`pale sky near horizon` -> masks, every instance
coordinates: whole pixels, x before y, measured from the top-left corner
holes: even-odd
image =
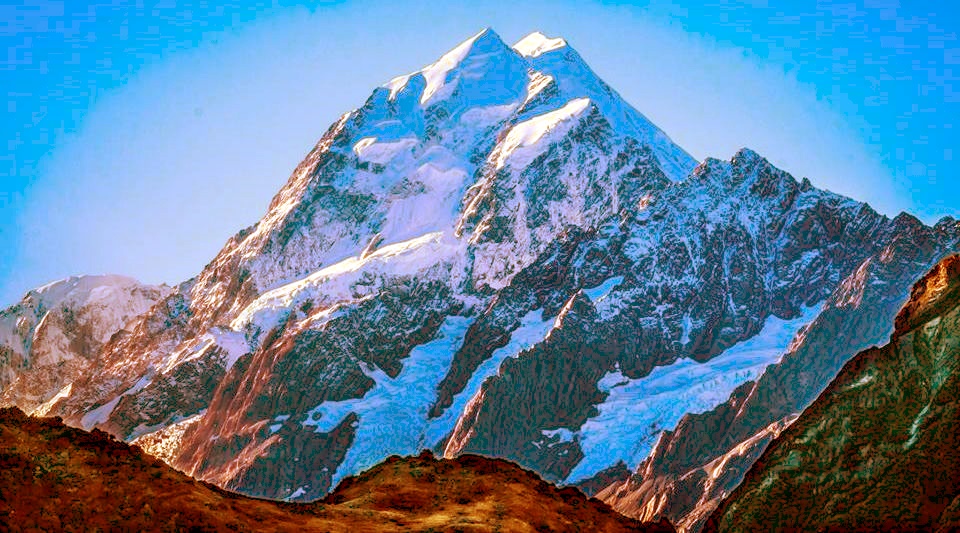
[[[0,71],[0,85],[7,89],[6,115],[0,129],[8,149],[0,160],[0,308],[15,302],[28,289],[72,274],[119,273],[150,282],[178,283],[198,273],[234,232],[257,221],[296,165],[337,116],[362,104],[374,87],[427,64],[487,25],[510,43],[535,30],[566,38],[602,78],[699,160],[708,156],[727,159],[740,147],[749,146],[798,178],[806,176],[816,185],[865,201],[889,216],[906,209],[930,224],[942,215],[960,216],[960,153],[954,127],[960,117],[960,12],[935,2],[818,2],[814,9],[797,10],[794,2],[720,0],[713,3],[653,1],[628,4],[617,2],[420,2],[277,2],[254,8],[247,2],[210,7],[204,2],[30,2],[0,9],[0,38],[8,51]]]

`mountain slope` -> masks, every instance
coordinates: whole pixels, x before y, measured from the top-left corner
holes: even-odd
[[[92,434],[63,425],[59,420],[27,417],[18,409],[0,409],[0,522],[11,531],[80,531],[115,529],[149,531],[201,530],[206,531],[433,531],[438,530],[507,531],[673,531],[669,524],[643,525],[615,513],[596,500],[588,500],[574,489],[558,489],[510,463],[473,456],[438,461],[427,455],[411,458],[393,457],[381,465],[343,483],[340,488],[324,500],[310,504],[291,504],[246,498],[194,480],[95,429]]]
[[[947,257],[913,287],[910,299],[897,316],[889,344],[861,352],[847,364],[815,402],[771,444],[730,497],[713,513],[707,530],[791,529],[796,530],[955,530],[960,527],[960,420],[960,256]]]

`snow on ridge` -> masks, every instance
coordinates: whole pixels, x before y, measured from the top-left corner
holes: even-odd
[[[422,70],[426,82],[426,86],[420,98],[420,103],[425,104],[444,86],[447,74],[464,60],[476,42],[485,35],[492,33],[492,29],[486,28],[462,43],[449,52],[442,56],[439,60]],[[493,36],[498,39],[495,34]]]
[[[24,298],[37,298],[40,304],[49,309],[64,302],[74,306],[79,306],[91,303],[101,303],[107,307],[125,296],[124,292],[129,292],[139,287],[148,289],[155,288],[164,288],[164,285],[154,286],[143,284],[131,277],[113,274],[104,275],[88,275],[72,276],[51,282],[31,290],[26,294]]]
[[[486,28],[464,41],[442,56],[435,62],[416,72],[396,77],[383,86],[389,90],[389,100],[394,100],[397,96],[407,85],[412,77],[421,75],[426,83],[419,100],[421,106],[426,106],[432,100],[442,97],[451,90],[448,78],[472,53],[479,55],[493,53],[499,48],[509,50],[496,33],[490,28]]]
[[[30,414],[31,416],[40,417],[46,416],[61,399],[69,398],[72,392],[73,381],[59,390],[55,395],[39,406],[34,409]]]
[[[549,134],[551,138],[565,134],[574,124],[574,119],[580,117],[590,104],[590,98],[577,98],[568,102],[561,108],[531,118],[513,126],[500,146],[494,162],[497,169],[501,169],[509,162],[514,168],[522,168],[528,165],[545,147],[545,143],[537,142]]]
[[[562,37],[550,38],[537,31],[526,36],[513,45],[513,49],[525,57],[536,57],[544,53],[565,47],[567,43]]]
[[[697,165],[697,161],[671,139],[663,131],[601,79],[575,51],[568,46],[570,52],[561,54],[551,53],[542,53],[530,56],[524,56],[533,70],[553,77],[563,98],[589,97],[617,132],[634,138],[650,147],[656,156],[664,173],[673,181],[683,181]]]
[[[628,378],[618,370],[606,374],[597,385],[608,396],[598,407],[599,414],[587,420],[574,434],[578,439],[584,456],[564,481],[571,483],[586,479],[621,460],[633,470],[650,452],[661,431],[674,428],[685,414],[705,412],[726,401],[735,388],[762,375],[768,365],[777,363],[799,330],[817,317],[823,304],[802,308],[800,316],[788,321],[770,315],[758,334],[729,348],[704,364],[685,358],[668,365],[654,368],[648,375],[637,379]]]
[[[360,292],[379,291],[376,287],[357,288],[357,283],[363,276],[371,274],[398,277],[417,274],[422,275],[443,265],[455,265],[443,271],[451,275],[444,280],[455,285],[462,281],[462,276],[458,275],[456,264],[463,259],[462,249],[464,245],[449,232],[438,231],[405,241],[386,245],[367,255],[356,255],[321,269],[303,278],[264,293],[250,304],[231,322],[230,327],[235,331],[244,331],[248,325],[256,325],[263,333],[273,328],[287,311],[307,300],[311,300],[324,306],[332,306],[338,303],[353,301],[363,297]]]
[[[168,374],[180,365],[199,358],[209,353],[214,346],[218,347],[223,351],[225,371],[229,371],[239,358],[251,352],[251,348],[244,335],[240,332],[220,327],[212,327],[184,348],[173,352],[159,365],[159,373]]]
[[[527,104],[537,96],[542,91],[552,83],[555,83],[554,77],[535,70],[530,72],[526,93],[523,103],[523,106]]]
[[[27,292],[18,304],[6,309],[0,309],[0,345],[23,357],[28,357],[33,365],[46,365],[69,359],[76,355],[70,341],[77,332],[62,320],[65,312],[73,314],[77,321],[85,323],[96,342],[104,343],[117,331],[126,326],[129,321],[145,312],[159,300],[168,295],[173,290],[165,285],[145,285],[130,277],[110,274],[74,276],[51,282]]]
[[[100,286],[109,285],[119,286],[126,285],[139,285],[138,281],[131,277],[113,274],[107,274],[103,275],[88,275],[72,276],[62,279],[53,281],[34,289],[30,292],[58,299],[65,297],[68,293],[75,291],[88,292]]]
[[[511,332],[509,342],[496,350],[476,368],[461,392],[454,396],[452,404],[436,419],[432,422],[432,426],[428,432],[428,441],[437,444],[453,430],[454,436],[465,422],[463,415],[468,409],[469,405],[476,402],[483,395],[482,385],[490,377],[497,374],[504,360],[513,357],[517,357],[520,353],[543,341],[556,326],[556,317],[545,317],[541,308],[527,312],[520,320],[520,325]],[[456,454],[459,443],[451,438],[443,454],[448,457]]]
[[[353,151],[359,160],[382,164],[386,164],[404,149],[409,150],[413,148],[419,141],[415,138],[403,138],[393,141],[378,141],[377,137],[365,137],[354,144]]]
[[[147,453],[162,460],[171,465],[180,449],[183,436],[190,427],[200,422],[206,413],[205,409],[198,413],[151,432],[142,434],[130,441],[130,445],[138,445]]]

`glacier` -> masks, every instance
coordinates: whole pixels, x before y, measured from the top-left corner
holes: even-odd
[[[799,331],[819,315],[822,304],[803,308],[800,316],[787,320],[770,316],[758,334],[729,348],[704,364],[685,357],[667,366],[656,367],[648,376],[637,379],[626,378],[618,369],[604,376],[597,385],[608,397],[597,407],[600,413],[569,434],[580,443],[584,456],[564,481],[574,483],[589,478],[604,469],[622,461],[632,470],[649,454],[660,433],[673,428],[685,414],[705,412],[724,402],[737,387],[746,382],[757,379],[768,365],[776,363]]]

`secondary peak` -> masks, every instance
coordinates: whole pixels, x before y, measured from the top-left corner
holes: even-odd
[[[518,53],[526,57],[536,57],[544,53],[567,46],[567,42],[562,38],[550,38],[538,31],[526,36],[516,43],[513,47]]]

